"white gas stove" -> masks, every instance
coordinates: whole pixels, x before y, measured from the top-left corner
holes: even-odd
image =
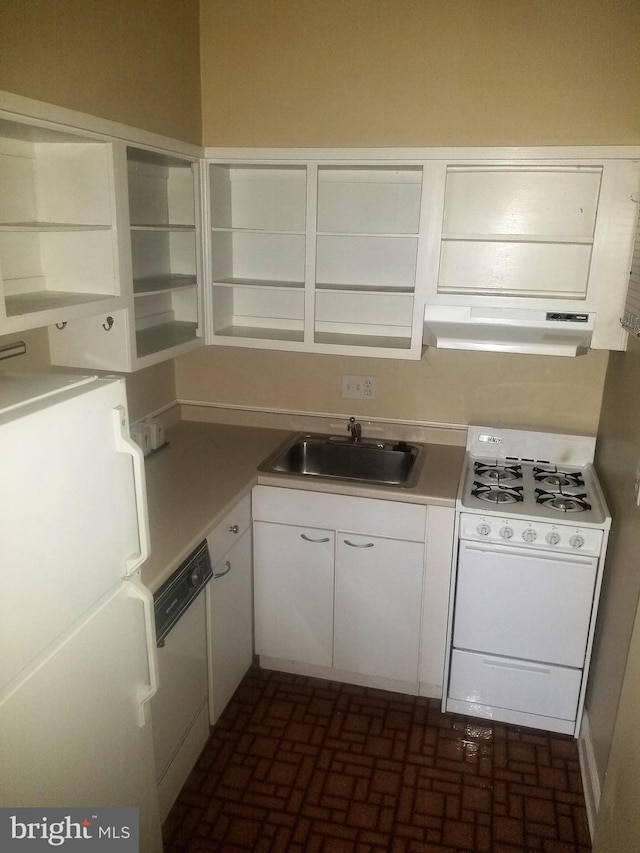
[[[574,734],[578,734],[607,540],[611,519],[593,465],[595,439],[590,437],[472,425],[468,431],[467,453],[456,505],[457,542],[451,591],[446,687],[442,705],[448,710]]]

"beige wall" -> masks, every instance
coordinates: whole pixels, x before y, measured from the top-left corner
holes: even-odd
[[[197,144],[201,142],[201,119],[198,0],[32,0],[1,0],[0,5],[0,89],[116,121]]]
[[[205,145],[290,146],[382,146],[636,143],[640,142],[640,99],[636,96],[640,70],[640,3],[631,0],[352,0],[201,0],[201,25],[203,100],[203,134]]]
[[[593,846],[594,853],[637,853],[640,845],[640,810],[638,806],[638,792],[640,781],[640,738],[638,734],[638,710],[640,706],[640,619],[636,619],[627,666],[629,675],[625,680],[620,702],[610,760],[602,796]]]
[[[631,338],[627,353],[612,354],[608,368],[602,411],[596,463],[613,517],[613,525],[605,572],[592,669],[587,698],[587,706],[600,778],[604,777],[618,708],[621,686],[625,682],[624,696],[640,692],[640,668],[637,664],[638,649],[627,663],[627,655],[640,589],[640,512],[634,491],[634,482],[640,459],[640,395],[637,390],[640,379],[640,342]],[[625,749],[615,748],[608,771],[605,787],[617,784],[616,780],[621,773],[630,781],[632,776],[635,792],[640,788],[640,761],[632,762],[632,756],[638,756],[640,741],[637,725],[629,729],[622,716],[619,725],[630,737]],[[609,791],[607,809],[615,815],[624,802],[621,791]],[[602,845],[601,850],[632,850],[612,843],[607,847]],[[617,815],[624,823],[625,817],[622,811]],[[632,711],[637,722],[638,706]],[[623,713],[629,714],[628,704]]]
[[[179,397],[184,400],[232,404],[241,406],[339,414],[439,423],[467,424],[471,421],[545,427],[591,433],[597,430],[602,386],[608,357],[607,353],[591,351],[587,356],[566,358],[454,352],[429,349],[421,361],[412,362],[377,359],[297,354],[268,351],[211,347],[193,352],[176,360],[176,378]],[[372,375],[376,377],[376,397],[373,401],[347,400],[341,397],[341,374]]]

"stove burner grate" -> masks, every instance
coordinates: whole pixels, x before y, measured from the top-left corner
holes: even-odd
[[[523,486],[503,486],[498,483],[489,485],[474,481],[471,495],[478,498],[483,501],[496,504],[517,503],[523,501]]]
[[[474,461],[474,472],[478,477],[491,480],[498,483],[505,481],[512,481],[522,479],[522,467],[518,464],[510,465],[506,464]]]
[[[560,492],[551,492],[541,489],[536,489],[536,503],[552,509],[558,512],[572,513],[588,511],[593,507],[586,500],[586,493],[575,495],[570,495]]]
[[[570,472],[559,470],[556,465],[552,468],[541,468],[534,465],[533,470],[534,478],[536,482],[541,482],[551,486],[561,487],[579,487],[585,485],[582,475],[579,471],[575,472]]]

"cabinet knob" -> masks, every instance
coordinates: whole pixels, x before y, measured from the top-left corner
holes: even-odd
[[[239,532],[239,525],[235,524],[229,527],[229,532],[236,534]]]

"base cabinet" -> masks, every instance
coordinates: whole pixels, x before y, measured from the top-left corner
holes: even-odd
[[[258,486],[253,491],[256,654],[282,665],[323,667],[308,672],[348,681],[350,676],[384,680],[399,685],[397,689],[418,691],[425,565],[426,506]]]
[[[250,526],[250,500],[248,496],[238,504],[212,532],[207,538],[213,569],[213,578],[208,585],[209,693],[210,721],[212,725],[218,720],[252,663],[253,649],[252,544]]]
[[[418,680],[419,645],[424,564],[424,543],[391,540],[339,533],[336,545],[334,648],[334,666],[339,669],[369,675],[414,682]]]
[[[256,652],[260,655],[326,666],[332,666],[335,533],[329,530],[268,523],[256,521],[254,525],[255,605]]]

